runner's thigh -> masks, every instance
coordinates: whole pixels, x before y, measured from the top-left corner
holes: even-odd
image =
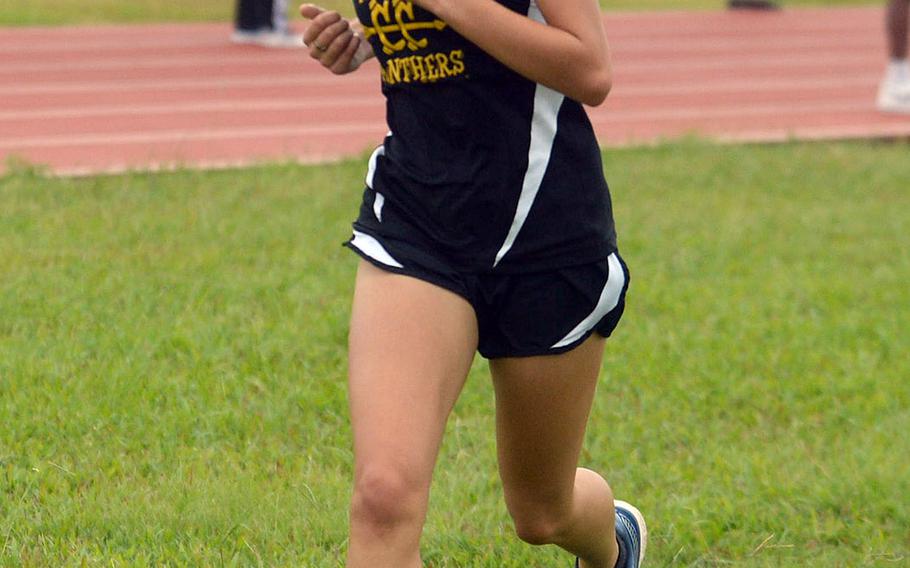
[[[495,359],[490,362],[496,395],[497,448],[506,501],[512,514],[551,512],[570,504],[578,459],[601,365],[605,339],[595,334],[575,349],[563,354],[533,357]]]
[[[473,309],[466,300],[447,290],[414,278],[386,272],[365,261],[361,261],[355,287],[349,342],[349,396],[354,438],[355,477],[359,478],[367,470],[406,475],[408,484],[428,488],[447,418],[462,388],[477,346],[477,326]]]

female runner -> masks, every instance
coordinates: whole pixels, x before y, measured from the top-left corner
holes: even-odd
[[[362,257],[356,279],[349,338],[349,394],[354,442],[355,477],[350,513],[349,568],[414,568],[422,566],[419,548],[434,466],[448,415],[461,391],[476,350],[489,359],[495,394],[497,450],[505,500],[519,537],[532,545],[555,544],[578,557],[575,565],[586,568],[638,567],[644,555],[647,535],[643,517],[633,506],[615,499],[603,477],[577,465],[606,342],[622,314],[629,273],[618,254],[609,193],[603,174],[598,145],[582,104],[599,105],[611,89],[611,61],[597,0],[354,0],[358,20],[348,22],[337,13],[306,3],[300,13],[310,22],[303,36],[311,56],[337,75],[352,72],[370,57],[378,57],[390,132],[370,159],[363,202],[348,246]]]

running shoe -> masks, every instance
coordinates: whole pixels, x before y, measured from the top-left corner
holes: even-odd
[[[617,540],[620,545],[620,557],[616,568],[639,568],[642,564],[645,554],[647,543],[647,529],[645,521],[640,511],[629,503],[617,500],[615,504],[616,514],[616,528]]]
[[[644,559],[647,542],[647,528],[643,516],[639,510],[627,502],[618,500],[614,501],[616,513],[615,512],[616,537],[619,547],[619,556],[615,568],[640,568]],[[575,567],[580,568],[580,560],[576,559]]]

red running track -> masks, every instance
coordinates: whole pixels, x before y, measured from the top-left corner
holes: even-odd
[[[15,156],[31,163],[44,164],[57,174],[78,174],[180,166],[217,167],[281,160],[313,162],[359,154],[376,145],[387,131],[375,62],[353,75],[339,78],[323,71],[301,51],[267,49],[229,44],[230,27],[221,24],[0,29],[0,161]],[[648,143],[693,134],[723,141],[766,141],[910,136],[910,115],[889,115],[876,112],[873,99],[886,60],[881,8],[794,9],[777,12],[684,12],[608,13],[605,17],[614,55],[615,87],[606,105],[589,111],[601,142],[607,146]]]

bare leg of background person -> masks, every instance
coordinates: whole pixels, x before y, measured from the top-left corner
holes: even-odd
[[[615,514],[612,490],[604,479],[595,472],[577,467],[585,430],[598,379],[605,339],[594,335],[580,346],[565,354],[539,357],[495,359],[490,362],[496,396],[497,446],[506,502],[520,539],[532,544],[555,544],[580,557],[584,568],[613,568],[619,553],[615,535]]]
[[[451,292],[419,280],[383,271],[361,260],[355,287],[349,342],[349,397],[354,440],[354,486],[350,515],[350,534],[347,568],[420,568],[419,544],[427,510],[431,477],[449,414],[463,386],[477,347],[477,325],[473,309],[464,299]]]

